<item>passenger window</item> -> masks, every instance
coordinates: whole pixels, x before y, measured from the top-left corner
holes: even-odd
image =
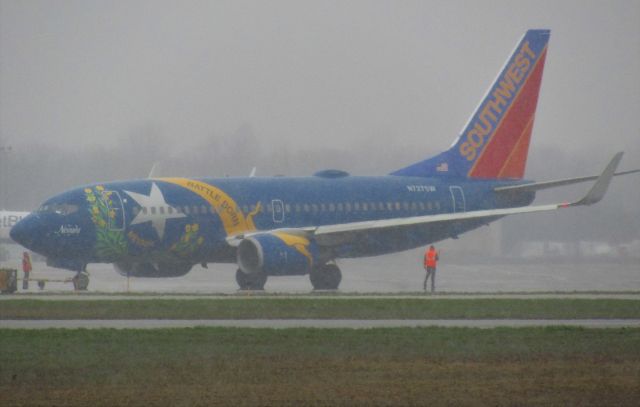
[[[290,204],[286,204],[285,207],[285,209],[286,213],[290,213],[291,211],[291,206]]]
[[[347,202],[346,204],[345,202],[345,212],[350,212],[351,210],[351,204]]]
[[[330,203],[329,206],[329,211],[334,212],[336,208],[335,209],[335,205],[334,203]]]
[[[320,210],[321,212],[325,212],[326,211],[326,207],[324,203],[321,203],[320,206]]]
[[[437,202],[436,200],[435,205],[436,210],[440,210],[440,204],[438,200]]]
[[[355,202],[354,205],[354,211],[359,211],[360,207],[360,206],[359,202]]]
[[[337,210],[340,212],[344,211],[343,210],[343,205],[342,203],[338,203],[337,206]]]
[[[312,204],[311,207],[312,207],[312,211],[315,213],[319,212],[318,211],[318,205],[316,204]]]
[[[368,211],[368,205],[366,202],[362,204],[362,207],[363,211]]]
[[[159,209],[159,214],[164,215],[165,211],[165,207],[163,206],[161,206],[157,209]]]

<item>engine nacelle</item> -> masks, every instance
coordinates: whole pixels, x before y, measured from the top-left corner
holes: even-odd
[[[282,232],[257,234],[243,239],[238,246],[237,255],[238,267],[245,273],[250,274],[261,272],[271,275],[301,275],[308,274],[318,259],[318,249],[316,244],[305,237]]]
[[[154,278],[177,277],[186,275],[191,269],[193,265],[182,263],[160,263],[156,265],[151,263],[115,263],[114,266],[115,270],[120,274],[124,276]]]

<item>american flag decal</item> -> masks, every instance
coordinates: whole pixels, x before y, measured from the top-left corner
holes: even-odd
[[[436,167],[436,171],[441,172],[447,172],[448,170],[448,163],[444,162],[442,163]]]

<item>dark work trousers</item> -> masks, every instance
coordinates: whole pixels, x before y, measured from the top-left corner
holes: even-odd
[[[428,290],[427,289],[427,283],[430,277],[431,279],[431,292],[435,292],[435,282],[436,268],[434,267],[426,267],[426,276],[424,282],[424,291]]]

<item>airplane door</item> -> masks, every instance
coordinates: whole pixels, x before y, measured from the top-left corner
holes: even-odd
[[[458,212],[465,212],[465,207],[466,207],[464,194],[462,188],[458,186],[450,186],[450,190],[452,201],[453,212],[457,213]]]
[[[273,215],[273,219],[274,223],[282,223],[284,220],[285,213],[283,201],[278,199],[277,199],[272,200]]]
[[[103,199],[108,209],[107,215],[108,221],[108,228],[111,230],[124,230],[124,213],[122,199],[117,191],[103,191]]]

